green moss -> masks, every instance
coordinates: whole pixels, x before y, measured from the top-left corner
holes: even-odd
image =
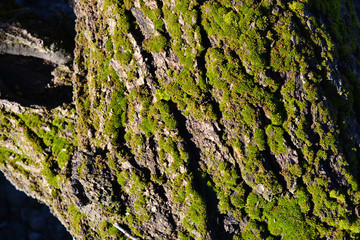
[[[160,31],[164,31],[165,29],[165,25],[161,17],[162,15],[162,10],[158,8],[152,9],[151,9],[141,0],[140,2],[142,11],[146,14],[149,19],[152,20],[153,23],[156,30]]]
[[[40,153],[44,152],[45,146],[41,138],[34,132],[30,129],[26,127],[25,127],[24,131],[24,135],[27,140],[31,143],[36,151]]]
[[[130,172],[128,170],[124,170],[122,171],[118,174],[117,175],[117,181],[120,185],[121,187],[122,185],[123,189],[130,180],[130,176],[131,178]]]
[[[143,44],[144,49],[151,52],[161,52],[165,51],[169,44],[169,43],[165,36],[161,35],[155,36],[154,36],[150,39],[146,40]]]
[[[105,134],[111,137],[111,143],[115,146],[119,145],[123,133],[123,129],[125,122],[127,118],[126,111],[127,113],[127,106],[128,104],[127,99],[124,94],[124,87],[123,83],[117,82],[119,81],[117,77],[116,73],[113,73],[114,79],[116,82],[117,89],[112,92],[112,96],[111,101],[106,110],[110,113],[110,116],[105,123]]]
[[[250,220],[241,233],[240,232],[241,236],[234,236],[233,240],[234,239],[248,239],[250,240],[263,239],[264,234],[266,230],[265,227],[258,222],[253,220]]]
[[[55,138],[51,145],[53,154],[59,159],[57,159],[59,167],[62,168],[70,161],[72,155],[72,151],[73,151],[72,147],[66,138]]]
[[[118,61],[123,65],[127,65],[130,64],[132,59],[133,59],[133,55],[132,52],[126,51],[124,52],[116,52],[114,58]]]
[[[285,198],[280,198],[278,204],[274,206],[271,210],[266,212],[268,220],[268,228],[271,234],[276,235],[283,235],[283,239],[315,239],[317,234],[315,233],[315,229],[310,226],[306,223],[298,205],[297,205],[296,201]]]
[[[167,129],[170,130],[175,130],[177,127],[177,122],[173,115],[171,113],[169,103],[164,101],[160,101],[159,103],[158,101],[158,108],[160,112],[161,117],[163,120]]]
[[[105,238],[109,236],[116,237],[116,239],[122,240],[126,240],[126,237],[110,223],[108,222],[104,222],[100,225],[100,229],[99,232],[101,237],[105,239]]]
[[[265,130],[260,128],[256,128],[255,130],[254,139],[255,143],[259,149],[260,151],[264,151],[266,147],[266,139]]]
[[[329,194],[330,197],[335,199],[341,203],[345,203],[345,199],[346,200],[344,195],[335,190],[331,190]]]
[[[146,197],[144,196],[139,196],[134,203],[134,207],[137,212],[137,218],[142,221],[149,221],[150,219],[150,214],[146,208]]]
[[[73,230],[76,234],[80,234],[81,230],[82,220],[83,222],[86,218],[86,215],[78,211],[78,210],[75,205],[71,204],[68,207],[68,213],[69,219],[71,222],[71,226]]]
[[[239,209],[243,209],[245,207],[246,199],[245,194],[246,192],[244,186],[240,185],[238,185],[235,189],[234,193],[231,196],[231,203],[235,208]]]
[[[255,123],[256,117],[255,119],[256,114],[255,110],[250,106],[248,105],[244,105],[241,114],[243,118],[243,119],[248,126],[252,127],[256,124]]]
[[[247,198],[246,203],[245,210],[248,214],[251,219],[257,220],[261,220],[263,216],[262,210],[261,208],[262,204],[266,201],[254,193],[250,193],[248,197]]]
[[[168,26],[168,30],[170,34],[173,39],[177,39],[181,38],[182,33],[180,23],[179,25],[179,20],[178,15],[169,9],[168,9],[164,7],[163,9],[165,21],[167,22]]]
[[[59,188],[59,184],[61,177],[59,176],[55,170],[58,168],[57,162],[51,157],[47,157],[42,163],[42,167],[41,172],[47,181],[49,185],[58,189]]]
[[[286,147],[284,143],[284,130],[280,127],[272,125],[269,125],[266,129],[266,133],[268,137],[268,144],[271,150],[275,155],[283,153],[286,151]]]
[[[111,57],[113,54],[113,49],[114,51],[113,47],[113,43],[111,39],[108,39],[106,43],[105,47],[107,54],[109,54]]]

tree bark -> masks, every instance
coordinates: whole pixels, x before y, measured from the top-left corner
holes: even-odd
[[[0,167],[16,186],[48,205],[76,239],[179,239],[354,239],[360,237],[359,200],[360,99],[359,24],[352,1],[258,0],[235,1],[103,0],[75,0],[75,11],[77,18],[73,70],[65,63],[58,63],[57,85],[66,85],[67,73],[72,72],[73,102],[55,106],[24,105],[13,98],[1,101]]]

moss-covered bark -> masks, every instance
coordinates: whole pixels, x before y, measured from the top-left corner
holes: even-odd
[[[75,9],[77,16],[73,82],[75,110],[68,106],[67,115],[56,115],[64,106],[43,113],[14,113],[10,108],[2,110],[2,129],[1,168],[10,175],[23,174],[19,181],[26,179],[37,185],[40,175],[45,176],[44,183],[51,192],[44,197],[77,239],[126,239],[112,224],[116,222],[132,235],[144,239],[353,239],[360,238],[359,152],[360,136],[360,105],[359,24],[351,1],[306,1],[254,0],[240,1],[220,0],[216,1],[120,0],[77,0]],[[74,129],[71,114],[75,114],[76,125]]]

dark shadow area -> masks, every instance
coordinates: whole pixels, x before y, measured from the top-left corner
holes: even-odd
[[[75,16],[74,12],[72,8],[74,4],[72,0],[17,0],[15,1],[25,7],[31,8],[32,9],[40,16],[44,19],[51,22],[56,23],[57,23],[58,18],[63,18],[65,17],[69,19],[75,20]]]
[[[15,101],[24,106],[37,105],[49,108],[53,108],[64,103],[72,103],[72,87],[62,85],[58,86],[54,86],[52,82],[53,77],[51,74],[55,67],[53,64],[46,62],[41,59],[30,57],[10,55],[0,55],[0,98]]]
[[[22,11],[17,12],[15,19],[20,20],[24,28],[32,29],[36,32],[46,32],[43,39],[45,43],[47,39],[58,40],[61,44],[61,48],[69,52],[72,52],[75,46],[75,22],[76,16],[73,9],[74,5],[74,0],[17,0],[15,1],[23,7]]]
[[[58,219],[53,216],[47,206],[39,203],[38,201],[28,196],[24,193],[15,189],[15,187],[11,185],[11,183],[7,181],[2,172],[0,172],[0,240],[69,240],[73,238],[71,236],[67,231],[64,226],[60,223]]]
[[[354,0],[354,7],[357,14],[358,20],[360,23],[360,0]]]
[[[74,190],[74,195],[77,197],[79,206],[84,206],[90,203],[90,201],[88,197],[86,196],[85,191],[83,186],[80,182],[79,180],[74,178],[74,179],[71,180],[71,185],[73,192]]]

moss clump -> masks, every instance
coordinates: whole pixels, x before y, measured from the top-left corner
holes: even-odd
[[[284,142],[284,130],[280,127],[272,125],[269,125],[266,129],[266,133],[268,137],[268,143],[271,150],[275,155],[283,153],[286,151],[286,146]]]
[[[143,44],[144,49],[150,52],[162,52],[166,50],[166,49],[169,45],[169,43],[165,36],[164,36],[160,34],[158,36],[154,36],[151,38],[146,40]]]

